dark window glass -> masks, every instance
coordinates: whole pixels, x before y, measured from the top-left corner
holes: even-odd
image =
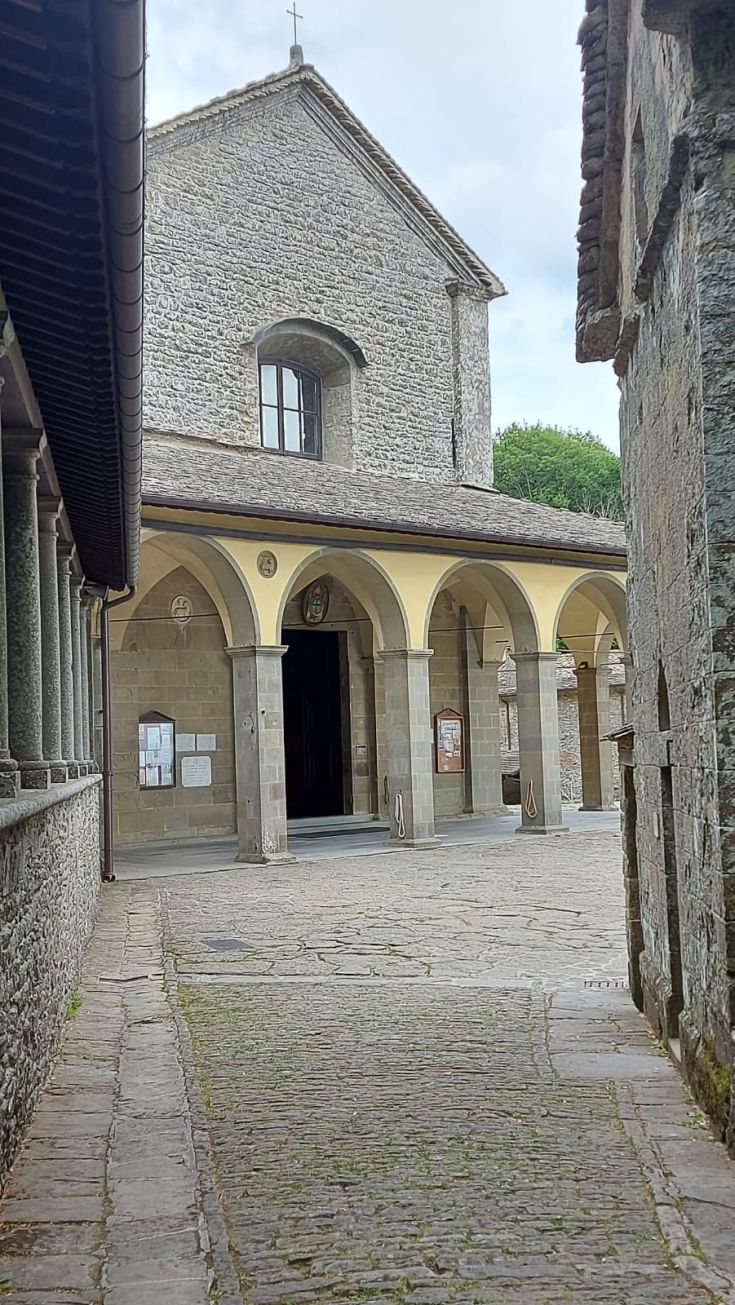
[[[321,452],[320,383],[318,377],[297,365],[277,360],[267,360],[260,363],[260,418],[261,440],[263,447],[286,453],[318,458]]]

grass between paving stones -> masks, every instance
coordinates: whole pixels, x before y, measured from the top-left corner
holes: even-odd
[[[75,992],[71,998],[66,1013],[66,1019],[69,1021],[73,1021],[78,1014],[83,1004],[83,998],[81,994]]]

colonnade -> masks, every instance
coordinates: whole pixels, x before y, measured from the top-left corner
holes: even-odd
[[[14,798],[21,789],[42,790],[94,771],[90,661],[90,620],[96,600],[85,588],[72,542],[59,535],[61,500],[39,494],[39,464],[43,432],[35,429],[1,431],[2,464],[0,491],[0,798]]]
[[[239,854],[242,860],[271,861],[288,855],[281,663],[285,646],[229,648],[233,672]],[[435,840],[433,771],[434,763],[429,673],[430,649],[403,649],[376,652],[384,716],[385,749],[380,770],[384,767],[391,837],[410,846],[430,846]],[[520,770],[522,811],[519,833],[554,834],[564,828],[561,795],[561,773],[555,652],[512,653],[516,665]],[[486,814],[503,810],[497,661],[484,663],[470,651],[468,667],[469,703],[466,727],[468,812]],[[613,805],[611,745],[603,740],[609,726],[609,692],[605,668],[578,671],[580,735],[584,809],[610,809]]]

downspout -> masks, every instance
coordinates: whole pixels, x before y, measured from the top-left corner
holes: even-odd
[[[130,586],[127,592],[113,600],[103,599],[100,617],[102,687],[102,805],[103,829],[102,882],[114,882],[113,807],[112,775],[113,771],[111,677],[110,648],[110,628],[109,613],[110,609],[131,599],[135,593],[135,586]]]

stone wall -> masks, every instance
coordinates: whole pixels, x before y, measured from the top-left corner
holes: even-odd
[[[5,802],[0,809],[0,1069],[0,1186],[4,1180],[36,1103],[62,1035],[66,1013],[78,980],[83,953],[92,929],[100,880],[100,778],[88,777],[17,802]]]
[[[280,321],[307,318],[347,334],[366,355],[365,369],[351,365],[350,414],[345,413],[346,389],[336,392],[328,414],[341,433],[333,439],[335,460],[362,469],[433,480],[456,480],[455,459],[464,479],[489,484],[491,466],[487,304],[450,299],[446,283],[457,274],[414,231],[374,174],[309,112],[297,89],[291,86],[149,142],[147,162],[145,427],[241,445],[259,444],[257,349],[251,342],[254,334]],[[453,440],[455,406],[459,419]]]
[[[735,328],[732,306],[735,295],[735,7],[730,1],[701,8],[686,0],[672,0],[665,6],[632,0],[626,48],[606,60],[607,104],[621,104],[620,125],[608,122],[604,160],[587,122],[585,156],[608,187],[600,243],[608,260],[618,257],[616,312],[622,325],[613,360],[621,382],[621,455],[628,533],[630,650],[634,661],[632,720],[635,729],[634,814],[641,917],[640,996],[647,1014],[662,1039],[680,1037],[686,1076],[722,1134],[727,1129],[733,1054],[731,976],[735,967],[735,900],[730,886],[735,868],[733,793],[735,700],[732,690],[735,655],[733,639],[735,503],[732,433],[735,422]],[[609,6],[588,1],[594,22],[606,22]],[[617,194],[610,181],[622,139],[624,146]],[[619,205],[619,239],[610,217]],[[625,7],[611,0],[610,19]]]
[[[186,569],[180,566],[163,578],[138,604],[126,628],[121,650],[112,654],[115,836],[119,843],[230,833],[236,831],[236,805],[231,663],[225,651],[225,632],[210,595]],[[182,787],[180,754],[176,759],[176,783],[173,788],[149,789],[139,787],[138,762],[138,724],[140,716],[154,710],[174,719],[176,733],[216,734],[216,749],[212,754],[212,784],[208,787]],[[189,598],[194,613],[185,625],[172,618],[171,602],[177,595]]]

